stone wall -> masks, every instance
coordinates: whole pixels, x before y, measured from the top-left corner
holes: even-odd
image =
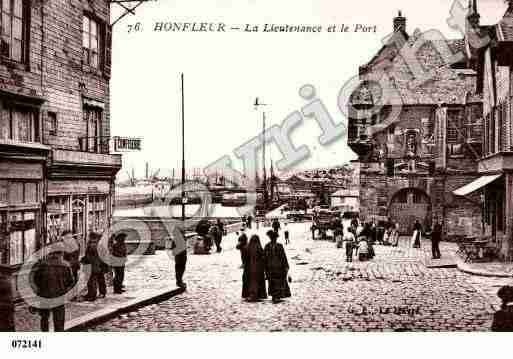
[[[362,171],[360,178],[361,183],[360,192],[360,217],[365,220],[371,220],[373,216],[389,216],[390,205],[394,195],[403,189],[412,188],[424,193],[429,197],[431,206],[430,220],[434,223],[437,219],[444,223],[444,230],[447,239],[459,237],[472,234],[477,235],[481,233],[481,208],[479,196],[475,194],[464,198],[455,196],[452,192],[479,177],[477,174],[456,175],[452,174],[440,174],[432,176],[426,175],[406,174],[389,177],[379,173],[371,173]]]

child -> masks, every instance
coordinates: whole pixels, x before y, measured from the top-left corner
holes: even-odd
[[[358,255],[359,261],[367,261],[369,258],[370,257],[369,252],[369,247],[366,238],[362,237],[361,236],[359,243],[359,251],[358,249],[359,254]]]
[[[287,223],[285,223],[285,230],[284,232],[285,244],[290,244],[289,235],[289,231],[287,225]]]
[[[513,306],[509,305],[513,302],[513,286],[504,286],[499,289],[497,296],[502,300],[501,309],[494,314],[492,326],[492,331],[502,332],[506,332],[513,331]]]
[[[352,262],[353,253],[353,249],[355,244],[355,237],[351,228],[345,233],[344,240],[346,243],[346,262]]]
[[[387,227],[384,232],[383,239],[383,244],[386,246],[390,245],[391,233],[391,231],[389,227]]]

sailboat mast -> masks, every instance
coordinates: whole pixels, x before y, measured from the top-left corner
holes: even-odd
[[[270,176],[270,193],[271,201],[275,200],[274,199],[274,174],[273,165],[273,161],[271,158]]]
[[[263,186],[264,194],[263,192],[264,202],[264,209],[267,209],[268,194],[267,191],[267,185],[266,164],[266,143],[265,139],[266,119],[266,115],[264,110],[263,113],[263,126],[262,130],[263,150]]]

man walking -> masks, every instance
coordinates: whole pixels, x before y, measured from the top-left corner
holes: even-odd
[[[277,233],[275,234],[279,234],[279,230],[281,229],[281,225],[278,219],[276,218],[275,218],[272,223],[272,227],[275,232]]]
[[[442,228],[441,224],[437,221],[434,226],[431,236],[432,248],[432,255],[433,259],[440,259],[441,257],[440,249],[439,248],[439,244],[442,238]]]
[[[107,290],[105,279],[105,274],[107,271],[108,267],[102,260],[99,255],[98,248],[99,242],[101,239],[101,234],[93,232],[89,234],[89,241],[86,250],[85,255],[82,259],[82,264],[91,265],[91,273],[87,285],[88,291],[84,299],[88,301],[94,301],[98,298],[105,298]],[[99,294],[97,297],[98,291],[99,289]]]
[[[209,234],[208,235],[210,239],[209,243],[214,243],[216,247],[216,251],[219,253],[221,250],[220,251],[219,232],[220,234],[219,229],[216,223],[213,223],[210,228],[209,230]]]
[[[241,233],[238,238],[238,243],[236,247],[236,249],[240,251],[241,256],[241,260],[242,266],[244,265],[244,261],[245,255],[244,257],[244,252],[246,249],[248,242],[248,238],[245,232],[245,230],[243,227],[241,230]]]
[[[217,220],[217,224],[220,231],[223,237],[224,236],[226,235],[226,231],[224,223],[219,217]]]
[[[60,244],[54,244],[54,248],[47,258],[42,260],[36,265],[33,280],[38,296],[42,297],[42,308],[38,309],[41,320],[40,324],[42,332],[49,332],[49,321],[50,313],[52,314],[54,326],[54,331],[59,332],[63,332],[65,323],[65,310],[64,301],[54,304],[49,308],[50,301],[62,297],[72,288],[74,280],[71,268],[63,259],[64,247]],[[48,299],[48,303],[45,303],[45,299]]]
[[[288,227],[287,228],[287,223],[285,223],[284,234],[285,242],[286,246],[288,244],[290,244],[290,235]]]
[[[171,239],[171,249],[175,259],[175,272],[176,284],[179,288],[186,289],[186,284],[183,280],[183,276],[185,272],[186,268],[187,258],[187,249],[185,235],[185,230],[181,227],[177,232],[174,233]]]
[[[124,279],[125,275],[125,266],[127,259],[126,235],[125,233],[119,233],[114,237],[114,241],[112,247],[112,253],[118,263],[113,266],[114,271],[114,275],[113,284],[115,294],[121,294],[125,292],[123,284]]]
[[[222,250],[221,244],[222,242],[223,237],[225,234],[225,232],[224,223],[218,218],[216,223],[218,230],[216,242],[217,252],[221,252]]]

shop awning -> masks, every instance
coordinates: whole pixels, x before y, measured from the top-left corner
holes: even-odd
[[[483,176],[464,186],[454,191],[453,192],[454,195],[460,196],[464,196],[469,194],[487,185],[496,180],[502,176],[502,174],[499,174],[495,175],[491,175]]]

